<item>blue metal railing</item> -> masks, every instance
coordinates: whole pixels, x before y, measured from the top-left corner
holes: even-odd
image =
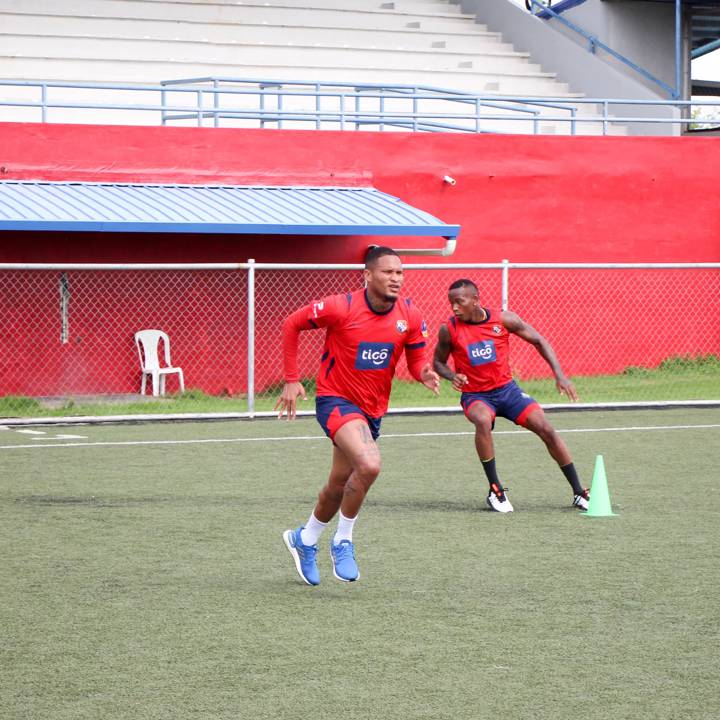
[[[588,51],[594,54],[598,48],[610,55],[652,83],[663,89],[673,99],[679,99],[681,86],[679,53],[680,37],[679,0],[676,0],[677,10],[675,34],[676,58],[675,64],[676,70],[676,87],[672,88],[667,83],[656,77],[647,70],[615,50],[603,42],[595,35],[590,33],[580,26],[563,17],[560,13],[564,8],[560,7],[555,8],[539,0],[526,0],[532,8],[531,12],[535,15],[547,19],[552,18],[557,20],[561,23],[586,39],[588,43]]]
[[[244,126],[361,129],[398,129],[422,132],[542,132],[541,123],[555,123],[572,135],[589,124],[599,124],[604,134],[614,125],[639,123],[662,124],[670,128],[685,127],[698,121],[690,116],[693,108],[708,107],[714,109],[720,124],[720,99],[699,101],[529,97],[479,95],[425,86],[290,81],[211,77],[168,81],[158,85],[149,85],[0,80],[0,120],[35,121],[29,112],[10,114],[11,107],[37,112],[39,121],[84,122],[78,116],[87,110],[86,123],[103,122],[105,111],[112,111],[115,119],[121,115],[123,124],[132,124],[141,116],[156,115],[161,124],[191,122],[200,126],[242,121]],[[674,109],[685,117],[648,117],[630,112],[632,107]],[[120,102],[130,100],[149,98],[147,102]],[[702,117],[702,123],[712,122],[712,118]],[[612,117],[611,111],[623,113]]]
[[[314,121],[318,130],[323,122],[338,123],[343,130],[349,122],[359,129],[364,126],[375,125],[382,131],[386,126],[419,131],[440,131],[483,132],[482,120],[531,120],[535,134],[542,109],[553,109],[566,114],[560,120],[571,123],[571,133],[575,134],[574,120],[577,110],[574,106],[551,99],[482,96],[422,85],[387,85],[375,83],[342,83],[206,77],[163,81],[162,105],[167,106],[169,92],[189,87],[214,94],[216,102],[212,111],[202,111],[203,117],[211,117],[217,127],[221,118],[247,117],[255,111],[219,108],[218,98],[224,94],[239,96],[258,95],[258,119],[262,128],[273,122],[281,129],[285,122]],[[314,98],[314,107],[303,110],[284,108],[284,100]],[[423,101],[446,104],[457,111],[435,112],[423,111],[419,104]],[[163,112],[163,122],[196,118],[197,112],[189,114]],[[387,110],[387,101],[407,101],[409,110],[403,112]],[[338,110],[332,111],[322,106],[322,99],[334,99],[338,101]],[[377,109],[360,107],[363,100],[377,100]],[[442,121],[458,120],[471,121],[462,125]],[[488,110],[504,111],[509,115],[488,114]],[[275,108],[268,108],[268,99],[276,99]]]

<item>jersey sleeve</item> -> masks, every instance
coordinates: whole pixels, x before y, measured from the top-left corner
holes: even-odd
[[[289,383],[299,381],[299,374],[297,360],[299,337],[300,332],[331,326],[341,321],[347,314],[348,304],[344,296],[331,296],[322,300],[316,301],[297,310],[287,317],[283,323],[282,330],[283,357],[285,381]]]
[[[421,314],[416,308],[412,307],[411,312],[409,334],[405,347],[406,360],[408,368],[411,374],[416,380],[421,381],[421,370],[427,363],[427,345],[428,331],[427,324]]]

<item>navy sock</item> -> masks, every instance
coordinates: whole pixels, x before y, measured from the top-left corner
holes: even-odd
[[[498,497],[504,498],[504,489],[498,478],[496,467],[495,459],[494,457],[487,460],[481,460],[481,464],[491,488]]]
[[[560,468],[571,486],[574,494],[579,495],[583,494],[584,489],[580,483],[576,469],[573,462],[572,462]]]

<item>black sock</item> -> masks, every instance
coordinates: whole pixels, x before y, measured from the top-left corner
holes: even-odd
[[[504,489],[498,478],[496,467],[495,459],[494,457],[487,460],[481,460],[481,464],[491,488],[494,491],[496,495],[502,499],[504,498]]]
[[[578,475],[573,462],[561,467],[560,468],[571,486],[574,494],[581,495],[584,493],[584,489],[580,483]]]

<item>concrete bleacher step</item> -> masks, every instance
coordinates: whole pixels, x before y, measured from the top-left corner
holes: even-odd
[[[460,5],[444,0],[365,0],[361,2],[350,0],[236,0],[232,3],[243,7],[262,6],[271,6],[287,9],[339,10],[352,9],[360,9],[369,12],[383,12],[390,11],[400,13],[431,13],[437,15],[460,16],[474,19],[473,15],[463,13]],[[222,0],[137,0],[138,2],[155,3],[172,3],[178,5],[198,4],[199,1],[208,6],[219,5],[228,5]]]
[[[13,57],[34,56],[60,60],[67,57],[69,45],[75,59],[124,61],[125,58],[150,62],[169,61],[186,64],[204,63],[211,54],[212,64],[241,66],[254,65],[325,66],[339,68],[381,68],[431,70],[475,69],[484,72],[511,73],[540,78],[553,78],[552,73],[543,73],[537,65],[528,64],[529,55],[510,51],[486,51],[480,55],[443,49],[393,49],[328,45],[287,45],[164,40],[160,41],[151,39],[54,36],[46,35],[14,35],[0,34],[3,54]]]
[[[164,60],[175,66],[193,63],[204,69],[229,63],[239,66],[229,74],[237,75],[250,54],[254,55],[253,65],[304,67],[315,71],[324,64],[334,67],[356,67],[364,63],[371,70],[377,68],[417,69],[422,72],[432,68],[436,73],[455,69],[474,70],[543,79],[553,77],[527,62],[527,55],[485,46],[463,56],[462,49],[443,47],[443,41],[436,41],[426,56],[417,48],[408,48],[401,54],[386,46],[355,47],[350,51],[350,43],[346,41],[341,48],[316,43],[318,49],[292,44],[270,48],[268,43],[258,50],[236,43],[228,44],[214,38],[192,43],[173,39],[167,48],[149,34],[147,42],[115,36],[104,41],[102,37],[54,36],[34,30],[32,34],[3,35],[0,55],[7,56],[6,71],[18,64],[12,60],[47,57],[50,65],[63,61],[62,55],[70,47],[75,58],[66,58],[71,63],[79,58],[93,61],[115,59],[121,64],[129,57],[151,63]],[[156,24],[170,16],[176,24],[178,18],[199,13],[232,13],[241,10],[243,22],[248,22],[248,12],[264,13],[268,23],[273,22],[268,13],[288,10],[288,3],[293,5],[292,18],[284,16],[284,22],[297,21],[297,13],[313,13],[314,22],[327,11],[351,28],[357,28],[358,16],[373,16],[373,26],[392,24],[398,19],[394,9],[397,4],[369,2],[352,4],[347,10],[336,10],[336,3],[322,0],[277,0],[271,3],[244,2],[240,8],[223,2],[199,3],[182,0],[55,0],[36,0],[32,7],[37,11],[52,7],[57,18],[66,13],[71,21],[79,13],[125,13],[123,20],[130,14],[155,17]],[[409,0],[405,6],[429,11],[409,16],[419,21],[430,17],[436,25],[439,19],[451,17],[455,23],[461,16],[458,7],[429,0]],[[0,0],[0,8],[17,9],[28,6],[13,0]],[[97,68],[88,68],[87,73],[78,79],[95,81]],[[148,82],[164,79],[151,69],[144,79]],[[464,22],[457,28],[482,28],[472,23]],[[482,83],[486,90],[494,91],[493,84]],[[543,87],[541,92],[553,94],[552,88]],[[269,52],[278,56],[265,61]],[[437,13],[438,8],[455,11]],[[51,77],[58,77],[56,67]]]
[[[33,13],[60,16],[86,16],[101,15],[107,17],[165,20],[187,20],[211,23],[219,22],[239,24],[250,23],[263,23],[281,28],[288,25],[314,25],[318,27],[347,27],[388,30],[412,28],[439,31],[462,29],[472,22],[471,17],[456,13],[418,12],[400,12],[383,9],[368,9],[365,3],[354,2],[348,9],[308,7],[305,0],[299,6],[289,8],[276,3],[245,2],[241,5],[220,2],[214,3],[182,2],[167,0],[33,0],[32,7]],[[22,13],[28,4],[19,0],[0,0],[0,12]],[[487,30],[486,26],[479,25],[479,29]]]
[[[65,80],[69,77],[88,82],[101,82],[150,84],[169,79],[212,76],[264,78],[270,80],[313,79],[331,81],[369,82],[388,84],[430,85],[475,93],[494,93],[511,95],[545,97],[573,96],[566,85],[555,81],[550,77],[540,77],[514,73],[484,72],[470,68],[458,68],[450,70],[431,68],[422,71],[422,78],[415,69],[353,67],[329,68],[323,66],[280,64],[244,65],[209,62],[185,62],[168,59],[150,61],[67,58],[48,64],[46,57],[18,56],[3,59],[2,64],[8,77],[19,77],[22,72],[27,79]]]
[[[321,28],[310,26],[285,26],[280,32],[276,27],[264,24],[259,25],[168,20],[145,20],[134,18],[35,15],[30,13],[3,14],[0,35],[19,35],[80,37],[131,38],[157,41],[176,40],[199,42],[277,44],[280,39],[286,44],[336,44],[340,41],[349,46],[420,49],[431,48],[480,53],[486,50],[513,51],[513,45],[502,42],[500,33],[479,30],[438,33],[415,29],[385,30],[335,27]]]
[[[208,77],[242,77],[282,81],[296,80],[443,87],[474,94],[573,99],[578,96],[508,43],[447,0],[35,0],[0,0],[0,77],[85,82],[110,82],[146,85],[177,78]],[[569,134],[569,124],[540,118],[533,124],[483,120],[482,131]],[[49,90],[52,98],[61,93],[64,101],[159,105],[159,98],[127,93],[100,101],[106,91],[95,91],[91,100],[85,90]],[[97,111],[98,122],[154,123],[144,111]],[[74,111],[52,108],[50,121],[57,122],[72,117]],[[3,109],[4,119],[12,119],[19,113],[37,114],[37,109]],[[239,107],[252,107],[256,99],[222,96]],[[302,100],[286,97],[284,106],[303,112]],[[581,134],[602,133],[601,124],[582,125]],[[578,107],[578,115],[597,114],[597,108]],[[232,120],[238,126],[256,126],[258,121]],[[564,115],[562,111],[545,109],[541,116]],[[196,103],[194,96],[187,96],[187,106]],[[610,134],[622,133],[622,128],[611,127]],[[196,124],[192,117],[180,123]]]

